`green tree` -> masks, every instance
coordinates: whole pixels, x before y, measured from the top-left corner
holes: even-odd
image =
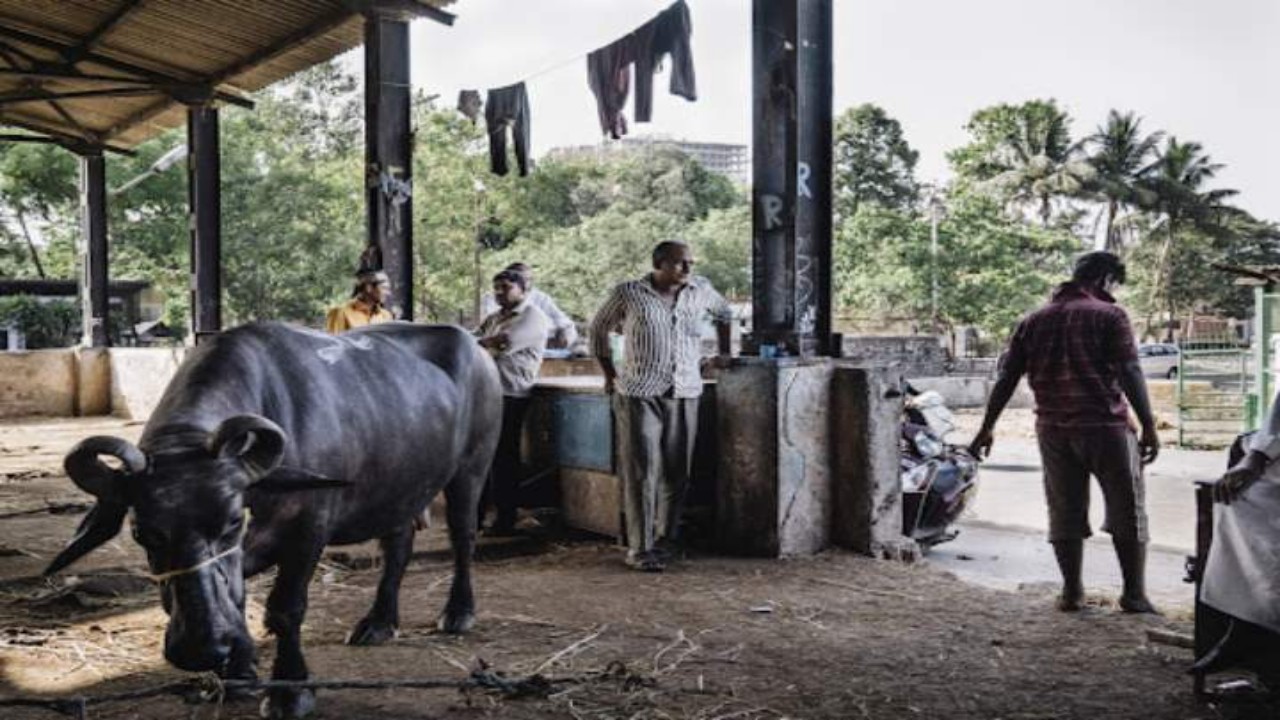
[[[890,318],[913,321],[923,328],[931,324],[931,280],[938,278],[938,318],[945,326],[974,325],[998,339],[1005,336],[1021,316],[1045,300],[1053,284],[1063,277],[1079,241],[1065,230],[1041,228],[1006,216],[994,198],[971,189],[952,188],[947,197],[948,212],[939,225],[937,257],[932,254],[929,223],[923,218],[868,205],[840,228],[835,254],[836,303],[842,314],[854,318]]]
[[[919,195],[919,187],[914,174],[919,155],[906,141],[900,123],[881,108],[871,104],[864,104],[844,110],[835,120],[833,144],[833,200],[837,217],[854,217],[862,203],[871,202],[885,208],[906,211],[914,205]]]
[[[1230,189],[1207,189],[1206,185],[1215,178],[1224,165],[1212,161],[1198,142],[1178,142],[1177,137],[1169,137],[1151,173],[1143,179],[1142,186],[1154,198],[1147,209],[1158,217],[1151,234],[1159,233],[1162,239],[1155,265],[1159,273],[1150,289],[1149,312],[1160,306],[1166,309],[1170,322],[1177,316],[1179,296],[1173,291],[1177,240],[1184,229],[1193,228],[1201,233],[1218,234],[1223,232],[1223,219],[1228,210],[1223,201],[1238,193]],[[1171,323],[1166,337],[1171,341],[1173,328]]]
[[[1122,244],[1120,229],[1116,222],[1119,212],[1150,204],[1155,200],[1143,184],[1155,168],[1158,145],[1164,135],[1160,131],[1145,135],[1141,132],[1141,119],[1131,112],[1123,113],[1113,109],[1109,112],[1106,122],[1084,141],[1089,150],[1088,160],[1095,172],[1089,188],[1103,201],[1105,208],[1105,249],[1116,253]]]
[[[73,345],[78,340],[80,321],[79,306],[73,302],[57,299],[45,301],[35,297],[21,295],[0,298],[0,326],[12,324],[23,332],[27,349],[59,348]]]
[[[1094,170],[1081,155],[1080,147],[1072,142],[1070,132],[1071,117],[1052,100],[1033,100],[1017,105],[1001,104],[976,111],[966,126],[972,138],[968,144],[949,153],[949,160],[961,179],[989,192],[1012,207],[1031,209],[1039,218],[1043,227],[1049,227],[1056,199],[1078,196],[1092,179]]]
[[[74,155],[55,145],[31,143],[1,143],[0,148],[0,211],[4,216],[0,224],[0,275],[11,277],[45,277],[50,274],[42,260],[36,237],[41,230],[61,221],[73,219],[74,204],[77,197],[77,163]]]
[[[749,300],[751,295],[751,259],[752,229],[750,207],[744,200],[729,208],[711,210],[706,217],[695,222],[684,235],[693,248],[698,262],[696,272],[706,277],[721,294],[732,300]]]

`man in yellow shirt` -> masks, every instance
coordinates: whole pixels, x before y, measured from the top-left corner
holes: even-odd
[[[342,305],[329,309],[326,320],[326,331],[335,334],[367,325],[391,321],[395,318],[385,305],[391,296],[389,277],[384,271],[363,270],[357,274],[357,282],[350,301]]]

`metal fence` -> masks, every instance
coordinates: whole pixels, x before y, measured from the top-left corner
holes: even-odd
[[[1254,397],[1252,393],[1251,358],[1249,350],[1240,346],[1236,337],[1197,338],[1195,342],[1185,342],[1180,347],[1176,389],[1176,403],[1178,411],[1178,446],[1183,447],[1222,447],[1228,445],[1236,435],[1247,430],[1254,421]]]

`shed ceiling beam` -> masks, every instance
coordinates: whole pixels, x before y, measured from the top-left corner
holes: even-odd
[[[190,86],[204,82],[200,78],[190,79],[179,78],[95,53],[87,52],[81,62],[89,62],[150,80],[158,85],[177,86]],[[66,44],[9,27],[5,24],[10,21],[0,16],[0,36],[9,38],[18,42],[44,48],[61,54],[70,48]],[[253,101],[236,94],[215,90],[211,91],[214,100],[249,108],[254,106]],[[55,68],[57,63],[42,63],[36,67],[47,68]]]
[[[89,141],[65,130],[53,128],[27,119],[14,117],[0,111],[0,124],[23,129],[48,137],[55,142],[77,152],[81,149],[97,147],[103,150],[127,156],[135,156],[136,152],[127,148],[103,142],[95,142]]]
[[[89,130],[56,101],[48,100],[50,107],[87,142],[93,143],[100,142],[101,138],[95,133]],[[25,62],[35,65],[38,61],[15,48],[0,43],[0,55],[15,70],[21,65],[16,58],[22,58]],[[43,81],[26,78],[21,83],[25,88],[38,89],[42,87]]]
[[[107,34],[120,24],[142,4],[143,0],[125,0],[96,27],[75,46],[61,53],[64,60],[68,65],[73,65],[83,59],[94,46]]]
[[[320,19],[286,36],[270,46],[262,49],[218,71],[207,81],[211,85],[217,85],[271,61],[292,48],[333,31],[353,17],[354,12],[340,12]],[[151,119],[167,110],[168,103],[158,103],[141,109],[117,123],[107,132],[107,136],[117,136]]]
[[[17,142],[15,143],[27,142],[45,144],[62,144],[57,140],[48,136],[29,134],[13,134],[5,133],[0,135],[0,142]]]
[[[104,88],[92,90],[66,91],[51,90],[40,88],[25,89],[8,93],[0,93],[0,105],[5,105],[29,102],[61,100],[96,97],[129,97],[158,94],[161,90],[150,87],[121,87],[117,88]]]
[[[125,76],[92,74],[62,71],[44,68],[26,68],[11,67],[9,68],[0,68],[0,76],[11,76],[43,81],[68,81],[97,83],[104,82],[127,84],[142,84],[160,86],[152,80]],[[10,60],[11,65],[15,64]]]

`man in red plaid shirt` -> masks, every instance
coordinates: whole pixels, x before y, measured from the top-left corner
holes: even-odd
[[[1082,569],[1084,540],[1091,535],[1088,513],[1091,475],[1098,479],[1107,509],[1103,530],[1111,534],[1125,583],[1119,606],[1127,612],[1155,612],[1145,593],[1145,564],[1148,535],[1142,468],[1158,456],[1159,442],[1129,320],[1110,293],[1125,280],[1125,267],[1116,254],[1094,251],[1077,259],[1071,281],[1059,285],[1048,304],[1025,317],[1015,330],[988,403],[983,425],[969,447],[979,459],[990,453],[996,422],[1024,373],[1036,399],[1037,428],[1049,514],[1049,535],[1063,579],[1063,589],[1056,605],[1063,611],[1079,610],[1084,600]],[[1128,418],[1131,407],[1142,429],[1136,437]]]

